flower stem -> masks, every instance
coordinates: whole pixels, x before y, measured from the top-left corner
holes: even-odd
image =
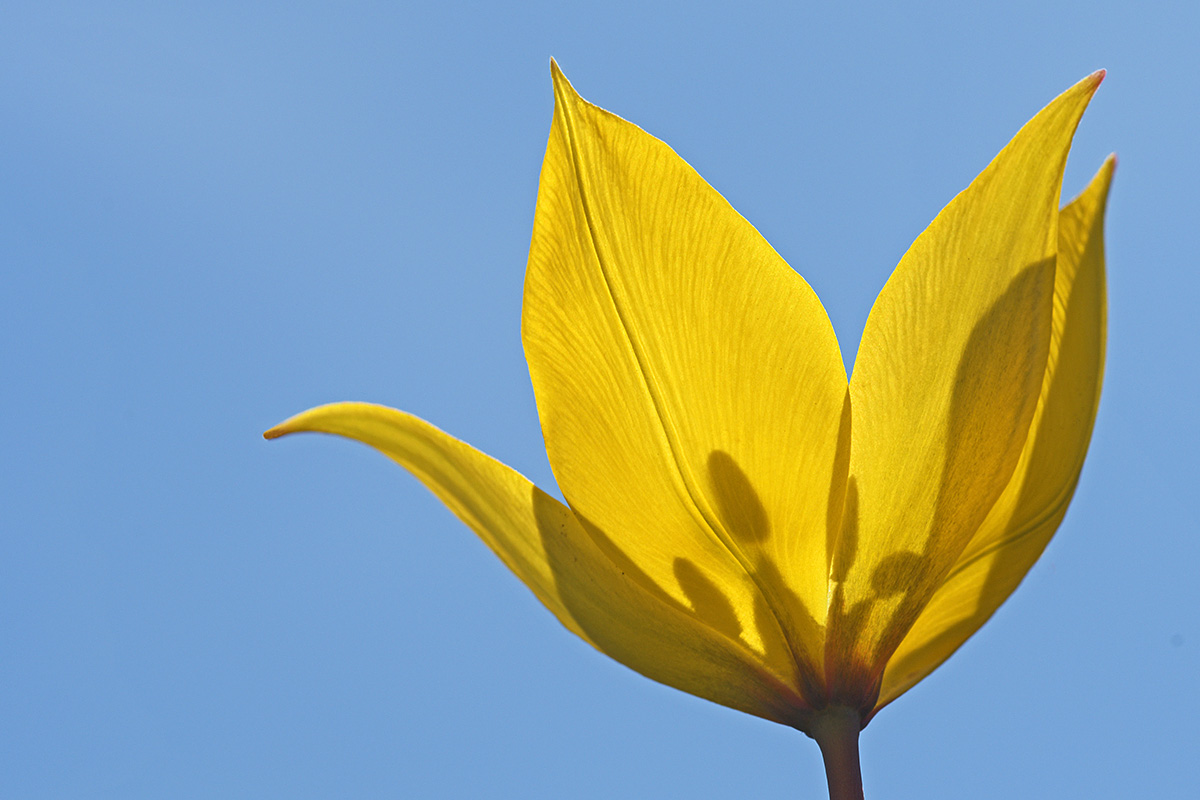
[[[820,715],[810,734],[821,749],[827,776],[830,800],[863,800],[863,794],[858,743],[861,726],[859,713],[850,708],[831,708]]]

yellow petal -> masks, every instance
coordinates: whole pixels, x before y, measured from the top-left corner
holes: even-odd
[[[1059,195],[1064,164],[1076,125],[1103,74],[1096,73],[1065,92],[1030,121],[979,176],[937,216],[906,253],[877,300],[868,319],[850,384],[853,417],[850,492],[856,502],[852,519],[849,512],[835,559],[847,565],[845,579],[833,587],[829,657],[845,685],[834,692],[877,688],[884,664],[958,557],[1010,479],[1025,442],[1042,383],[1050,341]],[[871,696],[847,697],[846,702],[871,703]]]
[[[1051,346],[1038,407],[1018,466],[1008,486],[892,658],[885,671],[879,705],[886,704],[926,676],[973,634],[1014,590],[1042,552],[1064,516],[1082,469],[1099,401],[1105,352],[1106,304],[1103,231],[1105,205],[1116,160],[1109,158],[1082,194],[1061,211]]]
[[[311,409],[266,432],[268,439],[300,431],[336,434],[368,444],[409,470],[468,525],[569,629],[610,656],[650,678],[735,709],[794,726],[803,725],[802,703],[792,690],[749,649],[698,620],[693,611],[642,587],[607,557],[580,526],[571,511],[510,468],[419,419],[396,410],[363,403],[341,403]]]
[[[663,142],[579,97],[554,65],[555,113],[541,177],[525,290],[523,338],[552,469],[569,504],[609,555],[643,586],[691,608],[758,653],[779,673],[798,669],[797,680],[813,684],[820,678],[828,541],[838,525],[847,460],[836,456],[848,448],[847,382],[832,327],[815,294],[748,222]]]

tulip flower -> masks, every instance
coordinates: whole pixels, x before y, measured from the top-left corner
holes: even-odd
[[[861,797],[858,734],[877,712],[934,670],[986,621],[1021,581],[1060,524],[1079,477],[1098,405],[1105,347],[1104,209],[1115,162],[1110,156],[1081,196],[1059,210],[1062,175],[1074,130],[1104,72],[1086,77],[1040,111],[916,239],[880,293],[869,316],[849,381],[829,318],[812,289],[731,206],[668,146],[634,125],[583,100],[552,63],[555,109],[540,182],[524,291],[522,335],[550,465],[566,503],[560,502],[515,471],[420,419],[396,410],[357,402],[313,408],[266,432],[268,439],[303,430],[336,434],[368,444],[408,469],[469,526],[568,629],[605,654],[654,680],[729,707],[799,729],[816,740],[825,757],[831,798]]]

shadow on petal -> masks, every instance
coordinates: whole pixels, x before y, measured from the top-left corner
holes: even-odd
[[[710,579],[692,562],[683,558],[676,558],[674,562],[674,573],[696,616],[733,640],[742,639],[742,628],[732,604],[715,583]]]
[[[688,608],[658,587],[626,560],[618,564],[595,538],[604,536],[595,526],[570,526],[581,535],[576,535],[555,521],[556,501],[534,488],[533,502],[546,562],[554,579],[556,594],[585,639],[599,650],[648,678],[726,706],[803,730],[809,728],[810,707],[798,692],[793,675],[781,675],[741,640],[732,636],[731,606],[718,587],[693,568],[682,566],[678,571],[698,608]]]

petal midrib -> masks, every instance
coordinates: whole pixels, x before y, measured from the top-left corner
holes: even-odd
[[[1017,530],[1004,536],[965,559],[958,561],[948,573],[944,580],[943,585],[981,559],[1002,549],[1028,536],[1067,506],[1078,484],[1078,473],[1074,480],[1067,486],[1038,514],[1025,523]]]

